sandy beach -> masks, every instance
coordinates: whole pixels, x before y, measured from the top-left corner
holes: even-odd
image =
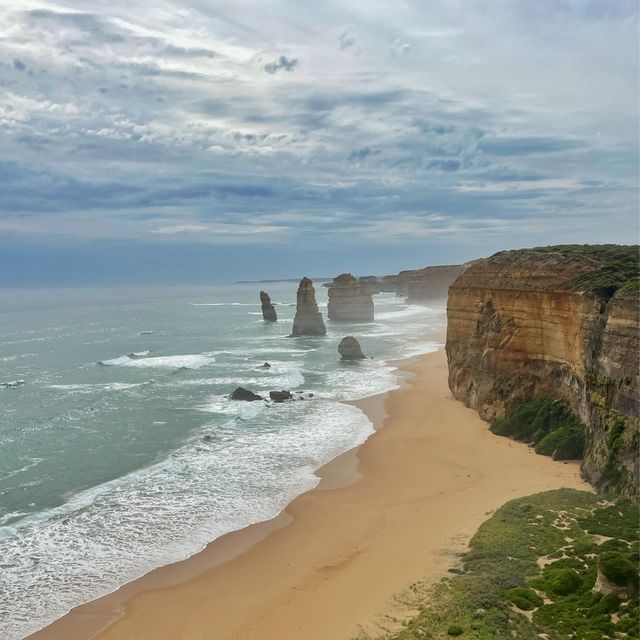
[[[436,580],[446,572],[471,536],[490,513],[510,499],[545,490],[567,487],[590,490],[580,478],[577,463],[560,463],[534,453],[526,445],[493,435],[476,413],[451,398],[447,385],[447,368],[444,350],[414,359],[402,367],[409,375],[403,388],[356,403],[381,427],[363,446],[336,459],[319,472],[323,479],[318,488],[296,498],[277,519],[222,537],[188,560],[158,569],[110,595],[77,608],[57,622],[30,637],[39,640],[165,640],[285,640],[348,640],[364,629],[373,631],[393,607],[393,596],[419,579]]]

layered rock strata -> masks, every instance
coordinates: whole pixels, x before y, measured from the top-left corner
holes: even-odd
[[[269,294],[263,291],[260,292],[260,298],[263,318],[265,321],[276,322],[277,320],[277,314],[275,309],[271,301]]]
[[[601,268],[602,264],[587,257],[567,256],[558,253],[520,250],[500,253],[471,265],[449,288],[446,350],[449,366],[449,385],[455,397],[478,411],[483,418],[490,421],[528,400],[546,397],[563,400],[587,427],[587,445],[582,467],[584,477],[599,490],[631,494],[638,489],[638,426],[640,422],[638,357],[639,337],[639,302],[637,296],[607,298],[575,289],[569,282]]]
[[[449,286],[458,278],[471,263],[466,263],[461,265],[430,266],[421,269],[401,271],[396,277],[395,286],[396,295],[407,298],[408,303],[422,303],[437,300],[446,300]]]
[[[328,288],[328,318],[333,321],[351,322],[374,321],[374,305],[372,295],[368,289],[360,284],[353,275],[346,273],[336,277]]]
[[[321,314],[319,311],[315,296],[315,290],[313,286],[313,282],[305,276],[300,282],[297,292],[297,302],[291,337],[302,336],[322,336],[326,335],[326,328]]]

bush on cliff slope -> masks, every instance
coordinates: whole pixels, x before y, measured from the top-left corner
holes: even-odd
[[[567,282],[575,290],[588,291],[606,299],[610,298],[615,294],[622,296],[629,296],[638,295],[640,278],[640,251],[638,245],[555,245],[557,246],[537,247],[532,250],[548,253],[559,253],[565,256],[585,257],[595,260],[602,264],[600,268]]]
[[[490,428],[493,433],[529,443],[535,446],[536,453],[552,456],[558,460],[581,459],[584,453],[585,443],[585,427],[563,402],[546,399],[539,399],[522,404],[505,416],[493,422]]]

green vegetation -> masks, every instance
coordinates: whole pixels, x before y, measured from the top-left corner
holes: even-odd
[[[508,436],[534,445],[537,454],[552,456],[558,460],[579,459],[583,457],[585,446],[585,427],[566,405],[559,401],[553,401],[549,399],[541,399],[528,402],[519,406],[506,416],[495,421],[490,428],[493,433],[504,436]]]
[[[404,624],[404,628],[384,636],[385,640],[444,640],[452,636],[478,640],[508,639],[537,640],[545,633],[549,640],[598,640],[618,638],[639,638],[637,566],[639,506],[623,498],[609,503],[600,496],[568,489],[537,494],[507,503],[482,525],[471,541],[469,550],[463,558],[460,571],[431,588],[420,589],[414,585],[412,590],[418,615]],[[603,588],[595,589],[599,569],[624,589],[610,592]],[[605,541],[596,535],[612,538]]]
[[[615,294],[622,296],[638,296],[640,291],[640,253],[638,245],[558,245],[543,247],[535,247],[532,251],[560,253],[565,256],[588,257],[602,264],[600,268],[567,282],[574,289],[594,293],[607,300]]]
[[[638,573],[637,562],[634,564],[626,553],[618,551],[603,552],[599,557],[599,561],[598,566],[603,575],[610,581],[616,585],[623,587],[631,586],[637,583],[638,579]]]

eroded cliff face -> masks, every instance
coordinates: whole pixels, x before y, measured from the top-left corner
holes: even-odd
[[[582,468],[586,479],[600,490],[631,494],[638,488],[638,429],[640,410],[638,396],[639,303],[637,297],[602,300],[596,295],[572,291],[567,281],[599,268],[600,264],[585,257],[566,257],[553,253],[519,251],[501,253],[471,265],[450,287],[448,301],[448,324],[446,348],[449,365],[449,384],[454,396],[478,411],[489,422],[527,400],[545,397],[564,400],[587,426],[587,448]]]
[[[352,322],[363,322],[374,321],[374,305],[372,295],[368,288],[364,286],[351,274],[346,273],[336,277],[328,288],[328,318],[333,321]]]
[[[402,271],[397,275],[395,283],[395,294],[406,298],[408,303],[422,303],[437,300],[446,300],[449,286],[463,273],[470,263],[459,265],[453,265],[431,266],[420,269]]]

